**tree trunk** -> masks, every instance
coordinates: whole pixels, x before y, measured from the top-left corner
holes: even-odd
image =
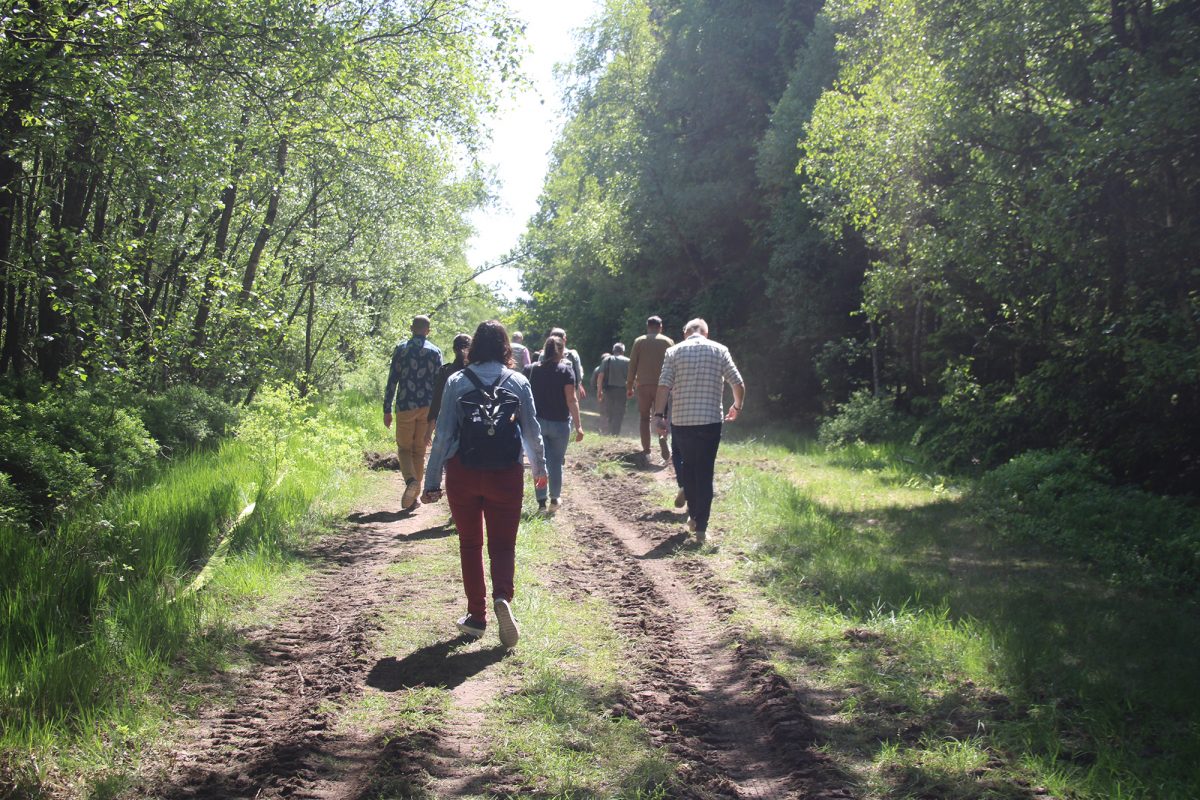
[[[281,137],[277,147],[276,158],[277,178],[272,188],[264,218],[254,244],[244,272],[241,291],[238,299],[240,305],[244,305],[248,300],[252,292],[257,272],[263,251],[270,237],[276,219],[286,166],[288,144],[286,137]]]
[[[91,183],[91,146],[96,130],[94,123],[81,127],[70,144],[65,163],[65,177],[58,216],[59,226],[48,248],[50,252],[42,285],[39,289],[38,318],[38,366],[45,381],[54,381],[73,358],[73,337],[72,307],[76,298],[73,269],[79,238],[85,233],[86,205]]]
[[[204,345],[207,334],[207,325],[210,317],[218,280],[227,246],[230,223],[238,192],[238,186],[236,178],[222,193],[222,210],[216,233],[214,248],[214,263],[207,272],[193,324],[191,347],[195,351],[199,351]]]

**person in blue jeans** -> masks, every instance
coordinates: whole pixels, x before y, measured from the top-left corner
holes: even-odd
[[[531,366],[529,378],[545,449],[545,455],[549,479],[548,486],[535,489],[539,510],[547,511],[547,498],[550,503],[550,511],[556,511],[560,503],[562,483],[563,466],[573,424],[577,443],[584,438],[575,386],[576,377],[570,362],[564,359],[565,341],[556,336],[546,338],[541,362]]]

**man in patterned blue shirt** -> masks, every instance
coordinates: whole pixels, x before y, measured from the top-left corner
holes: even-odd
[[[429,408],[433,398],[435,378],[442,363],[442,354],[439,348],[426,340],[431,326],[428,316],[421,315],[413,318],[410,339],[401,342],[394,350],[384,397],[384,425],[390,428],[393,418],[393,397],[395,398],[396,440],[400,468],[406,484],[402,499],[403,510],[409,510],[417,506],[425,468],[426,438]]]

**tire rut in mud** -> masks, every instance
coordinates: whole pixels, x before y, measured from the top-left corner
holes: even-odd
[[[827,758],[814,749],[816,736],[799,691],[770,665],[767,655],[728,621],[737,609],[703,559],[695,556],[682,524],[684,517],[650,505],[646,490],[655,473],[634,468],[627,454],[607,447],[603,452],[586,452],[574,468],[577,501],[564,510],[580,546],[577,558],[568,566],[571,581],[585,592],[610,599],[617,626],[630,642],[640,669],[629,694],[612,712],[635,718],[650,732],[651,738],[682,760],[683,797],[853,798],[848,777],[838,772]],[[629,465],[622,473],[594,477],[590,469],[600,461],[615,461]]]
[[[232,706],[216,704],[202,710],[196,723],[173,755],[164,777],[145,795],[176,800],[183,798],[357,798],[374,765],[384,753],[383,744],[354,734],[342,735],[331,732],[327,701],[359,693],[371,664],[368,657],[386,598],[394,600],[395,588],[381,572],[399,553],[394,526],[362,524],[348,524],[313,547],[306,555],[322,567],[310,580],[310,590],[297,600],[276,626],[250,632],[246,646],[255,662],[246,675],[223,675],[224,686],[206,687],[212,692],[233,694]]]

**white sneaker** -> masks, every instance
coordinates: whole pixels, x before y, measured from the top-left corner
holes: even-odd
[[[520,633],[518,625],[509,602],[501,598],[495,598],[494,603],[494,610],[499,631],[499,637],[502,645],[508,648],[514,647],[519,641]]]

